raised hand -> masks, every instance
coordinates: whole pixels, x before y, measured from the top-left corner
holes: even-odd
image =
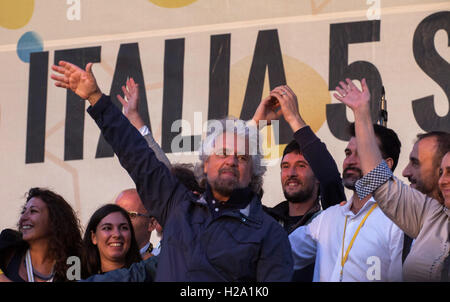
[[[347,78],[345,83],[342,81],[339,82],[340,86],[336,87],[336,91],[339,92],[333,94],[337,99],[352,109],[353,111],[361,109],[370,109],[369,107],[370,93],[365,79],[364,78],[361,80],[361,84],[362,90],[359,90],[350,79]]]
[[[129,112],[130,113],[132,114],[137,112],[138,111],[139,99],[139,89],[138,85],[134,82],[133,78],[129,78],[126,82],[126,86],[122,86],[121,88],[124,94],[124,97],[118,94],[117,97],[123,106],[124,110],[124,114],[128,117]]]
[[[263,120],[267,121],[267,125],[270,125],[272,120],[276,120],[280,118],[282,114],[279,102],[278,101],[275,97],[269,95],[269,96],[263,99],[256,110],[252,119],[253,120],[255,121],[258,126],[259,122],[259,121]]]
[[[284,118],[288,123],[294,132],[306,125],[299,112],[298,103],[297,97],[290,87],[286,85],[282,85],[277,87],[270,92],[270,96],[276,98],[280,106],[282,114]]]
[[[139,100],[139,85],[135,82],[133,78],[129,78],[126,82],[126,86],[122,86],[122,90],[124,94],[124,97],[118,94],[117,97],[123,106],[124,114],[130,121],[138,130],[144,125],[144,123],[138,112]]]
[[[56,81],[55,84],[58,87],[69,89],[79,96],[83,99],[86,99],[93,105],[99,100],[102,94],[98,86],[95,78],[92,72],[92,63],[88,63],[85,70],[84,70],[73,64],[65,61],[59,61],[59,65],[52,65],[52,70],[60,74],[58,75],[52,74],[51,78]]]
[[[338,93],[334,93],[335,97],[353,110],[355,122],[355,131],[357,148],[360,159],[362,171],[366,174],[373,170],[382,160],[381,152],[380,152],[375,134],[370,112],[370,93],[365,79],[361,79],[361,90],[356,87],[351,80],[347,78],[345,84],[342,80],[340,83],[340,87],[336,87]]]

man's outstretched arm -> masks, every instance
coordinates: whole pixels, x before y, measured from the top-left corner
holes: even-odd
[[[336,87],[337,93],[333,95],[340,101],[352,109],[355,117],[355,129],[357,142],[357,146],[364,177],[356,182],[356,191],[359,197],[363,198],[372,193],[376,201],[385,214],[401,228],[406,233],[411,237],[415,238],[419,233],[426,217],[429,212],[439,208],[441,206],[438,201],[432,199],[403,183],[399,179],[395,178],[387,163],[383,161],[375,136],[370,111],[370,93],[364,78],[361,82],[361,90],[356,87],[350,79],[346,79],[346,81],[341,81],[340,86]]]
[[[167,167],[158,160],[153,151],[148,146],[146,141],[139,132],[128,120],[117,107],[112,104],[109,97],[101,93],[91,69],[92,63],[87,64],[85,71],[72,63],[61,61],[58,66],[52,66],[53,70],[60,74],[50,76],[56,81],[55,86],[70,89],[83,99],[87,99],[91,105],[88,109],[88,113],[93,117],[107,142],[111,145],[121,164],[127,171],[135,183],[139,194],[150,215],[155,217],[163,227],[166,219],[177,200],[181,200],[180,196],[185,195],[187,191],[170,172]]]

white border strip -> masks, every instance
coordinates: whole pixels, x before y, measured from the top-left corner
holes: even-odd
[[[90,36],[75,38],[44,41],[45,49],[84,44],[93,44],[97,45],[100,43],[115,41],[136,40],[143,38],[181,36],[193,33],[229,31],[235,29],[240,29],[258,26],[270,26],[282,24],[312,22],[331,20],[357,18],[362,16],[366,17],[367,10],[352,11],[340,12],[312,15],[306,15],[244,21],[196,26],[158,30],[135,32],[106,35]],[[381,15],[388,15],[430,11],[437,11],[450,9],[450,3],[435,3],[433,4],[426,4],[381,8]],[[16,51],[17,44],[8,44],[0,46],[0,52]]]

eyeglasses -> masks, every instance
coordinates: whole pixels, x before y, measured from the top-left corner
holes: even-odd
[[[148,215],[143,214],[133,211],[128,211],[128,213],[131,219],[133,219],[139,216],[142,217],[150,218],[150,216]]]

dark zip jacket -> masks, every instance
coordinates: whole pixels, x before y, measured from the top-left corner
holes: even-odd
[[[214,216],[208,205],[208,197],[204,194],[200,198],[192,193],[173,176],[164,164],[159,161],[142,136],[129,122],[117,107],[112,104],[108,96],[104,95],[95,105],[88,108],[89,113],[98,125],[106,141],[111,145],[121,164],[127,171],[135,183],[139,194],[149,214],[155,217],[164,229],[163,248],[159,256],[156,277],[157,281],[290,281],[293,273],[293,263],[289,241],[286,233],[276,221],[263,211],[261,202],[255,193],[249,194],[247,189],[235,190],[229,199],[248,198],[248,206],[242,209],[233,209]]]
[[[327,149],[325,144],[317,137],[309,126],[300,129],[294,133],[294,137],[299,146],[304,157],[308,162],[316,178],[320,183],[319,192],[319,196],[316,203],[294,224],[290,224],[291,218],[289,215],[289,201],[284,201],[271,208],[265,207],[265,211],[280,223],[289,234],[299,227],[308,224],[313,218],[319,214],[321,210],[321,205],[325,209],[346,200],[344,189],[338,168],[333,158]],[[294,272],[294,276],[292,281],[305,282],[311,282],[313,278],[314,266],[314,262],[304,268]]]

